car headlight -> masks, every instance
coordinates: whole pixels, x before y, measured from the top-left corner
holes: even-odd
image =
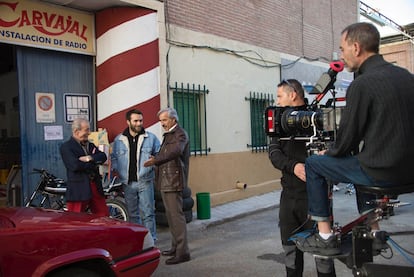
[[[143,246],[143,250],[154,247],[154,241],[150,232],[147,232],[147,233],[144,238]]]

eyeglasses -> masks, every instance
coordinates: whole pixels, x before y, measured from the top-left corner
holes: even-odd
[[[290,87],[296,92],[296,88],[294,87],[292,83],[285,79],[284,79],[279,83],[278,87],[282,86],[284,84],[288,85]]]

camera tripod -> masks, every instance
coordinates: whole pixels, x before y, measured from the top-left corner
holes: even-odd
[[[351,269],[354,276],[396,276],[400,277],[409,276],[414,276],[414,266],[407,266],[388,264],[374,263],[373,258],[377,253],[374,252],[372,247],[374,239],[379,240],[383,243],[392,242],[392,245],[399,250],[403,249],[399,245],[392,241],[391,236],[406,235],[410,235],[414,234],[414,230],[410,230],[390,233],[385,231],[376,232],[375,236],[371,233],[370,226],[373,222],[382,220],[388,218],[390,209],[400,206],[400,202],[395,197],[399,195],[414,192],[414,184],[388,187],[354,185],[357,192],[373,194],[377,196],[377,200],[374,200],[375,207],[344,226],[335,225],[332,229],[340,242],[341,253],[337,255],[329,256],[314,254],[316,258],[337,259],[342,262]],[[294,235],[292,239],[309,236],[309,231],[305,231],[301,233]],[[404,251],[414,256],[414,253]],[[392,255],[386,258],[392,258]]]

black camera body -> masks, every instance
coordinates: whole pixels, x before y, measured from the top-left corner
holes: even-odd
[[[320,77],[310,94],[317,94],[312,103],[304,109],[303,106],[299,107],[283,107],[271,106],[266,108],[265,113],[265,131],[268,137],[277,137],[282,140],[301,140],[305,141],[310,154],[311,154],[326,148],[329,143],[335,141],[337,128],[339,124],[340,117],[343,107],[336,107],[335,102],[346,100],[335,98],[334,84],[338,73],[344,69],[344,63],[340,61],[334,61],[330,63],[330,69]],[[318,105],[322,98],[326,95],[328,91],[332,91],[334,97],[328,101],[323,107]]]
[[[297,107],[283,107],[271,106],[266,108],[265,113],[265,131],[268,136],[273,137],[278,137],[282,139],[290,139],[305,140],[309,141],[318,139],[319,140],[328,141],[333,139],[336,127],[336,116],[334,108],[317,108],[313,106],[309,106],[305,109]]]

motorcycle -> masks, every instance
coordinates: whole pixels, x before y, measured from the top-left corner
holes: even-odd
[[[48,208],[58,210],[65,210],[65,204],[66,182],[62,179],[55,176],[44,169],[38,169],[34,168],[32,172],[40,174],[40,178],[35,189],[29,198],[25,206],[28,207],[37,207]],[[129,217],[128,211],[126,206],[122,187],[122,183],[116,182],[118,178],[114,177],[106,186],[105,183],[103,188],[110,216],[112,218],[128,221]]]

